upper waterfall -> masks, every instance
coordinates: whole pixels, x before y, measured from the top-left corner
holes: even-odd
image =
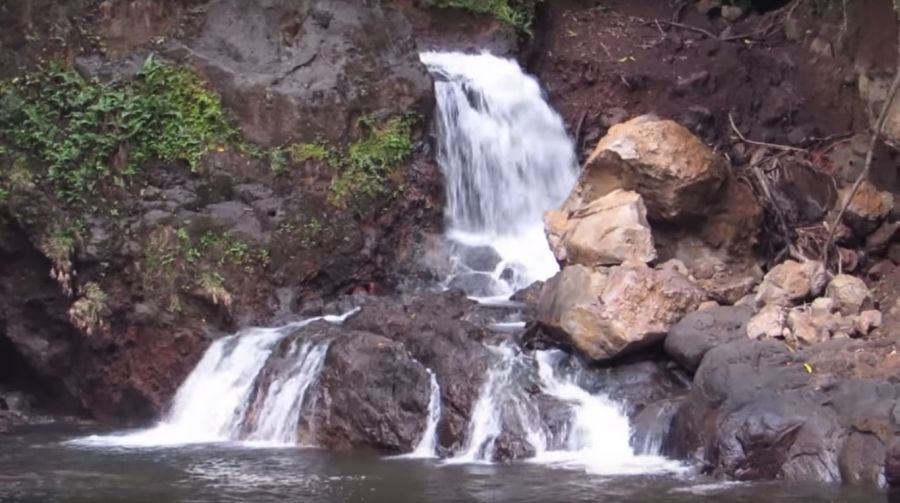
[[[474,297],[508,295],[536,280],[546,279],[558,270],[543,233],[543,213],[561,204],[573,186],[577,175],[577,165],[573,143],[567,135],[562,119],[545,101],[537,80],[523,72],[516,62],[486,53],[474,55],[455,53],[425,52],[420,57],[434,77],[438,108],[434,127],[438,142],[438,162],[445,176],[448,201],[446,211],[450,239],[466,247],[492,247],[502,260],[490,270],[467,263],[463,256],[458,274],[474,273],[481,281],[463,281],[458,285]]]

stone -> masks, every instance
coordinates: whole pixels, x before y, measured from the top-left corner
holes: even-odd
[[[548,240],[565,250],[554,249],[554,253],[558,260],[565,260],[570,264],[578,264],[590,266],[616,265],[626,261],[650,262],[657,257],[652,235],[646,216],[646,209],[639,193],[616,190],[572,212],[563,225],[558,212],[552,212],[548,218],[547,228],[549,233],[555,235]],[[555,234],[562,228],[562,235]]]
[[[470,247],[466,246],[462,246],[458,254],[462,263],[473,271],[482,272],[493,272],[502,259],[498,252],[493,247],[487,246],[476,246]]]
[[[595,361],[604,361],[642,349],[662,341],[671,326],[687,313],[694,311],[705,298],[704,293],[686,277],[671,269],[654,270],[644,264],[628,263],[605,270],[593,270],[580,265],[568,266],[546,283],[542,291],[537,310],[537,320],[541,327],[553,336],[578,349],[582,354]]]
[[[490,275],[485,273],[475,272],[473,273],[466,273],[457,275],[452,278],[447,287],[449,289],[462,291],[469,296],[476,297],[485,297],[493,295],[500,289],[500,284]]]
[[[700,304],[697,309],[699,311],[717,308],[718,307],[720,307],[719,303],[713,300],[709,301],[706,301]]]
[[[708,216],[710,204],[719,200],[728,175],[727,165],[724,159],[717,155],[687,129],[671,120],[661,120],[654,116],[644,115],[611,127],[606,136],[600,140],[587,162],[578,183],[565,208],[572,209],[594,200],[618,188],[636,191],[643,197],[650,219],[673,221]]]
[[[827,325],[816,324],[816,320],[827,320],[831,318],[822,317],[816,318],[812,316],[809,308],[805,306],[802,306],[793,308],[788,312],[787,323],[792,335],[799,341],[808,344],[815,344],[831,337]]]
[[[878,255],[884,254],[887,250],[889,245],[895,242],[900,234],[900,222],[885,222],[866,238],[865,248],[868,253]]]
[[[890,214],[894,207],[894,197],[891,193],[879,190],[868,181],[864,180],[848,205],[844,217],[844,221],[854,232],[858,236],[864,237],[876,230],[884,219]],[[845,204],[852,187],[846,187],[839,191],[839,206]]]
[[[670,329],[665,341],[664,346],[666,353],[687,370],[694,371],[700,364],[704,355],[712,348],[738,339],[747,337],[747,325],[754,312],[753,306],[718,306],[705,309],[701,309],[684,317]]]
[[[821,262],[815,261],[798,262],[789,260],[776,266],[766,274],[758,289],[756,299],[758,304],[787,306],[811,296],[818,295],[825,286],[827,279],[825,268]]]
[[[765,306],[755,315],[751,318],[747,324],[747,336],[752,339],[759,340],[783,337],[787,322],[785,309],[781,306],[772,304]]]
[[[827,317],[837,311],[837,306],[834,299],[827,297],[821,297],[814,300],[810,306],[812,317]]]
[[[894,264],[900,265],[900,243],[895,243],[890,245],[887,256]]]
[[[843,274],[839,274],[832,279],[826,290],[826,295],[835,300],[838,310],[844,315],[854,315],[858,314],[863,306],[870,300],[871,296],[868,288],[863,280],[854,276]]]
[[[736,21],[743,17],[745,13],[741,7],[733,5],[722,6],[721,13],[721,17],[729,21]]]
[[[717,9],[721,8],[722,4],[721,0],[699,0],[695,5],[697,11],[703,15],[710,15]]]
[[[858,334],[862,336],[867,336],[872,330],[882,327],[883,317],[881,312],[877,310],[865,310],[856,319],[855,327]]]

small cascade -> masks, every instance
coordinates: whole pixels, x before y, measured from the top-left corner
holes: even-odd
[[[288,353],[288,359],[294,360],[294,366],[287,372],[288,378],[277,379],[270,384],[254,425],[250,425],[250,431],[245,438],[250,441],[265,442],[273,442],[277,444],[292,445],[297,444],[297,419],[300,415],[308,389],[315,383],[324,363],[329,343],[318,341],[305,341],[300,344],[294,339]]]
[[[535,281],[546,279],[559,271],[556,262],[546,243],[543,227],[543,212],[560,205],[574,185],[577,169],[573,143],[566,133],[562,118],[545,102],[538,81],[523,72],[515,61],[484,54],[425,52],[420,57],[434,77],[438,108],[434,127],[438,140],[438,162],[446,178],[448,234],[455,261],[449,284],[477,298],[505,298]]]
[[[276,328],[250,328],[214,342],[177,392],[170,410],[165,419],[152,428],[123,435],[93,436],[75,440],[76,444],[133,447],[146,447],[239,441],[267,445],[295,445],[297,440],[297,424],[307,391],[316,380],[324,363],[329,341],[294,341],[285,356],[293,363],[274,377],[251,419],[252,394],[262,371],[280,341],[298,329],[315,321],[323,320],[332,323],[341,323],[356,310],[341,316],[329,316],[310,319]]]
[[[495,363],[489,371],[470,419],[467,447],[450,462],[489,462],[495,458],[496,450],[496,442],[506,427],[513,427],[524,432],[529,443],[539,451],[543,450],[546,442],[539,411],[536,404],[528,395],[523,384],[526,380],[529,363],[514,346],[507,345],[489,348],[495,353]]]
[[[684,470],[682,465],[658,456],[636,454],[630,443],[631,427],[628,419],[621,407],[604,395],[593,395],[576,384],[577,375],[561,375],[559,361],[565,356],[560,350],[535,352],[542,388],[545,393],[569,404],[572,412],[572,418],[564,444],[566,449],[546,450],[535,458],[536,462],[556,463],[581,467],[596,474],[632,474],[665,471],[675,472]]]
[[[436,376],[432,370],[428,369],[430,378],[431,392],[429,402],[429,413],[427,419],[426,427],[422,438],[412,453],[406,456],[412,458],[428,458],[436,456],[437,438],[437,429],[441,414],[441,391]]]

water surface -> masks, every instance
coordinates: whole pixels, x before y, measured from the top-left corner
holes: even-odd
[[[879,492],[824,484],[770,483],[744,484],[718,482],[689,475],[624,476],[606,477],[586,474],[582,471],[529,463],[506,465],[466,464],[444,464],[436,460],[384,459],[369,453],[337,453],[314,449],[286,448],[252,448],[223,444],[148,449],[90,448],[68,444],[64,441],[91,433],[74,427],[44,426],[19,430],[0,437],[0,501],[86,503],[341,502],[404,503],[409,502],[533,502],[686,503],[690,502],[843,503],[888,503],[888,496]]]

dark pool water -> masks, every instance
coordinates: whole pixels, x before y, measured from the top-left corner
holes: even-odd
[[[792,502],[893,503],[900,500],[881,492],[819,484],[773,483],[751,484],[722,483],[690,476],[643,476],[609,477],[592,476],[580,471],[525,463],[505,466],[489,465],[448,465],[429,460],[386,460],[370,454],[329,452],[309,449],[255,449],[221,445],[135,450],[74,447],[63,442],[87,433],[57,426],[23,429],[0,437],[0,502],[134,503],[323,502],[362,502],[385,503],[422,502],[613,502],[617,503],[760,502],[771,503]]]

